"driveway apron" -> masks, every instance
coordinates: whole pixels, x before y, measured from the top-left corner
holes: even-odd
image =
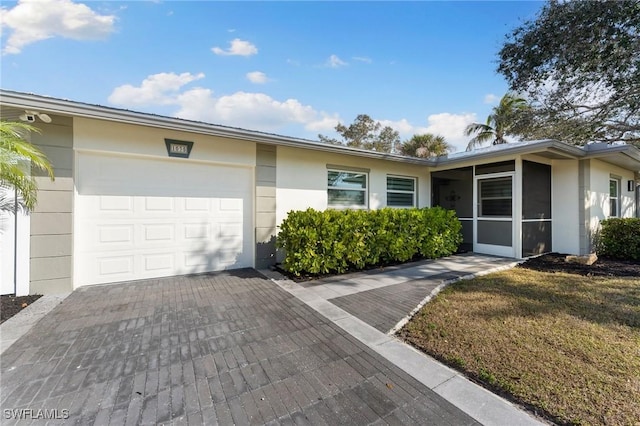
[[[253,270],[247,269],[220,273],[158,279],[82,288],[76,290],[26,334],[4,352],[0,360],[2,424],[14,424],[20,418],[31,420],[53,419],[53,424],[217,424],[395,424],[470,425],[479,423],[299,299]]]

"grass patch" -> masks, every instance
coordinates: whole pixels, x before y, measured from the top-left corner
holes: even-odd
[[[640,420],[640,279],[589,277],[559,273],[550,273],[521,269],[513,269],[472,280],[459,282],[447,288],[421,310],[399,333],[405,340],[515,401],[525,405],[559,423],[574,424],[638,425]]]

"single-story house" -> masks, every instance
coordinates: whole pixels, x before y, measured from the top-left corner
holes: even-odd
[[[125,281],[245,267],[263,268],[277,261],[275,238],[278,226],[290,210],[340,208],[424,207],[439,205],[456,211],[463,225],[464,248],[478,252],[518,258],[549,251],[584,254],[592,250],[593,235],[604,217],[637,217],[640,150],[632,146],[591,144],[581,148],[550,140],[509,144],[427,160],[355,149],[277,135],[4,90],[0,92],[1,120],[24,120],[41,129],[41,134],[31,134],[31,140],[45,152],[55,167],[55,182],[40,176],[38,206],[30,215],[11,218],[4,214],[2,238],[2,294],[12,293],[15,284],[19,294],[65,292],[84,285]]]

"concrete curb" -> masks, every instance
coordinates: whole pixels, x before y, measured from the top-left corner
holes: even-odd
[[[53,295],[45,295],[40,298],[17,314],[0,325],[0,355],[20,338],[31,330],[35,324],[58,305],[67,297],[72,293],[64,293]]]

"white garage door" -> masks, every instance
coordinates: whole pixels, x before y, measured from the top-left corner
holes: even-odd
[[[174,159],[160,160],[82,153],[78,155],[77,192],[74,224],[75,286],[185,274],[253,266],[252,209],[252,171],[247,168],[206,164]]]

